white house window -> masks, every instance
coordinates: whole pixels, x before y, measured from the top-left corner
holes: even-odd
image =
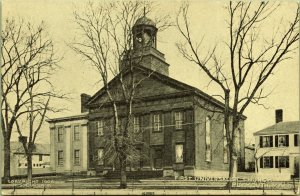
[[[175,112],[175,129],[182,129],[183,120],[183,116],[182,112]]]
[[[160,132],[161,130],[161,123],[160,114],[154,114],[153,117],[153,127],[155,132]]]
[[[59,151],[58,152],[58,165],[63,165],[63,151],[61,150]]]
[[[80,137],[79,126],[74,126],[74,140],[80,140]]]
[[[223,156],[224,162],[224,163],[228,163],[228,154],[227,139],[225,126],[224,124],[223,132],[223,136],[224,140],[223,145],[224,143],[223,149],[224,153],[223,154],[224,158]]]
[[[260,136],[260,147],[262,148],[269,147],[273,147],[273,136]]]
[[[176,163],[183,163],[183,144],[177,144],[175,149],[176,157]]]
[[[101,147],[99,150],[98,148],[98,157],[97,155],[98,159],[98,165],[103,165],[104,161],[103,162],[104,156],[104,151]]]
[[[97,120],[97,132],[98,136],[103,136],[103,120],[99,120],[98,122]]]
[[[138,116],[135,116],[133,119],[134,123],[133,121],[134,127],[134,132],[137,133],[140,131],[140,122],[138,121],[140,121]]]
[[[63,127],[59,127],[58,130],[58,142],[62,142],[64,138],[63,135]]]
[[[260,160],[260,168],[273,168],[273,156],[263,156],[265,157],[261,157]]]
[[[43,159],[43,155],[39,155],[39,161],[42,161]]]
[[[80,150],[74,150],[74,165],[79,165],[80,163]]]
[[[294,134],[294,146],[299,146],[299,134]]]
[[[289,135],[276,135],[275,138],[275,146],[278,147],[288,147],[289,145]]]
[[[287,156],[276,156],[275,159],[276,168],[289,168],[289,157]]]
[[[211,161],[211,155],[212,157],[211,150],[211,136],[210,138],[211,130],[211,121],[210,117],[206,117],[205,130],[205,141],[206,145],[205,158],[206,161]]]

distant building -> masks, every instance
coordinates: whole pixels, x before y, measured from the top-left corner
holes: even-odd
[[[32,169],[33,174],[49,173],[51,171],[50,168],[50,145],[48,144],[35,144],[35,146],[32,157]],[[24,175],[28,174],[27,173],[27,161],[25,152],[23,146],[21,142],[16,142],[12,141],[10,145],[11,151],[10,168],[11,176]],[[3,167],[4,161],[4,159],[1,159],[1,164]],[[3,177],[3,172],[2,175]]]
[[[157,29],[154,22],[144,16],[137,20],[133,28],[133,54],[134,58],[140,59],[141,51],[143,56],[142,61],[132,69],[136,77],[143,79],[135,92],[132,111],[134,116],[132,133],[137,135],[136,149],[142,155],[139,161],[133,165],[128,165],[128,170],[137,170],[160,171],[166,176],[171,175],[206,176],[212,175],[217,176],[228,176],[229,160],[223,115],[215,110],[222,111],[224,107],[223,103],[208,95],[200,90],[169,77],[169,64],[165,61],[164,54],[157,50],[157,41],[156,37]],[[110,164],[104,157],[106,150],[105,142],[112,132],[113,126],[113,111],[106,90],[102,88],[92,96],[81,94],[82,114],[75,116],[51,119],[49,120],[51,136],[51,167],[57,172],[71,172],[78,171],[100,173],[114,170],[118,170],[118,166]],[[244,138],[244,121],[247,117],[243,116],[238,129],[238,171],[244,170],[245,163]],[[118,79],[119,75],[108,83],[112,92],[118,99],[117,103],[119,109],[118,113],[121,123],[126,113]],[[129,70],[127,65],[126,52],[120,64],[120,69],[124,81],[130,80]],[[147,147],[143,147],[143,143],[147,143]]]
[[[257,165],[258,167],[257,176],[262,177],[268,178],[283,179],[287,180],[294,176],[299,176],[299,139],[300,121],[282,122],[282,110],[276,110],[276,124],[254,133],[256,144],[256,155],[254,155],[258,158]]]

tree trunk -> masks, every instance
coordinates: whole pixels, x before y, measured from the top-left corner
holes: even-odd
[[[255,172],[258,173],[258,159],[255,159]]]
[[[237,116],[233,115],[234,117],[233,116],[232,138],[230,146],[230,155],[229,172],[229,181],[227,184],[228,188],[231,188],[232,186],[232,182],[237,176],[237,167],[238,155],[236,143],[237,139],[237,134],[236,134],[238,129],[239,121],[236,117]]]
[[[27,179],[29,184],[31,185],[32,179],[32,154],[30,151],[27,155]]]
[[[3,183],[8,183],[8,182],[10,179],[10,139],[6,137],[4,137],[4,172]]]
[[[120,187],[121,189],[125,189],[127,188],[127,184],[126,169],[126,159],[124,157],[126,156],[122,155],[120,157]]]

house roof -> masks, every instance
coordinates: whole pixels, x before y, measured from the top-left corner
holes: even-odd
[[[254,150],[255,150],[255,146],[253,145],[247,145],[246,147],[245,145],[245,149]]]
[[[266,135],[281,134],[298,133],[299,133],[300,129],[300,121],[292,121],[288,122],[280,122],[266,128],[261,130],[254,133],[254,135]]]
[[[224,108],[224,104],[220,101],[209,95],[198,89],[194,87],[184,83],[165,75],[161,74],[157,72],[153,72],[153,71],[145,67],[141,66],[134,66],[135,68],[148,73],[151,73],[150,77],[152,77],[162,81],[167,84],[173,85],[178,87],[182,89],[184,91],[188,91],[203,99],[207,100],[207,101],[216,105],[222,108]],[[103,95],[105,93],[105,89],[103,88],[102,88],[92,96],[89,100],[87,104],[88,105],[90,104],[99,97]],[[116,81],[117,77],[122,73],[120,73],[112,79],[108,84],[109,85]],[[128,73],[128,69],[125,69],[122,71],[124,75],[125,74]],[[246,116],[243,115],[243,118],[246,119]]]
[[[36,145],[35,143],[35,148],[33,152],[33,154],[37,154],[50,155],[50,144],[43,144],[37,143]],[[11,149],[11,153],[16,154],[25,154],[25,151],[23,146],[21,142],[11,142],[10,145]]]

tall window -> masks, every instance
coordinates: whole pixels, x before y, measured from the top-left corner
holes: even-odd
[[[74,140],[80,140],[80,137],[79,126],[74,126]]]
[[[80,150],[74,150],[74,165],[79,165],[80,163]]]
[[[133,121],[134,126],[133,129],[134,127],[134,132],[137,133],[140,131],[140,121],[139,123],[140,120],[138,116],[135,116],[133,119],[134,123]]]
[[[177,144],[175,148],[176,158],[176,163],[183,163],[183,144]]]
[[[99,120],[98,122],[97,120],[97,132],[98,136],[103,136],[103,120]]]
[[[211,155],[212,157],[211,150],[211,138],[210,136],[211,132],[210,128],[211,130],[211,121],[210,117],[206,117],[205,130],[205,141],[206,145],[205,158],[206,161],[211,161]]]
[[[39,155],[39,161],[43,161],[42,160],[43,155]]]
[[[299,146],[299,134],[294,134],[294,146]]]
[[[273,156],[263,156],[265,157],[261,157],[260,160],[260,168],[273,168]]]
[[[63,165],[63,160],[64,162],[63,157],[63,151],[61,150],[59,151],[58,152],[58,165]]]
[[[228,163],[228,154],[227,139],[225,126],[224,124],[223,132],[223,136],[224,140],[223,145],[224,143],[223,149],[224,153],[223,154],[224,158],[223,156],[224,162],[224,163]]]
[[[154,114],[153,117],[153,128],[155,132],[160,132],[161,130],[161,115],[159,114]]]
[[[287,156],[275,156],[275,167],[278,168],[289,168],[289,157]]]
[[[273,147],[273,136],[260,136],[260,147],[262,148],[269,147]]]
[[[289,145],[289,135],[276,135],[275,138],[275,147],[288,147]]]
[[[59,127],[58,130],[58,142],[62,142],[64,138],[63,137],[63,129],[64,131],[63,127]]]
[[[104,161],[103,162],[104,156],[104,151],[101,147],[99,150],[98,148],[98,157],[97,155],[98,159],[98,165],[103,165]]]
[[[175,129],[182,129],[183,120],[183,116],[182,112],[175,112]]]

